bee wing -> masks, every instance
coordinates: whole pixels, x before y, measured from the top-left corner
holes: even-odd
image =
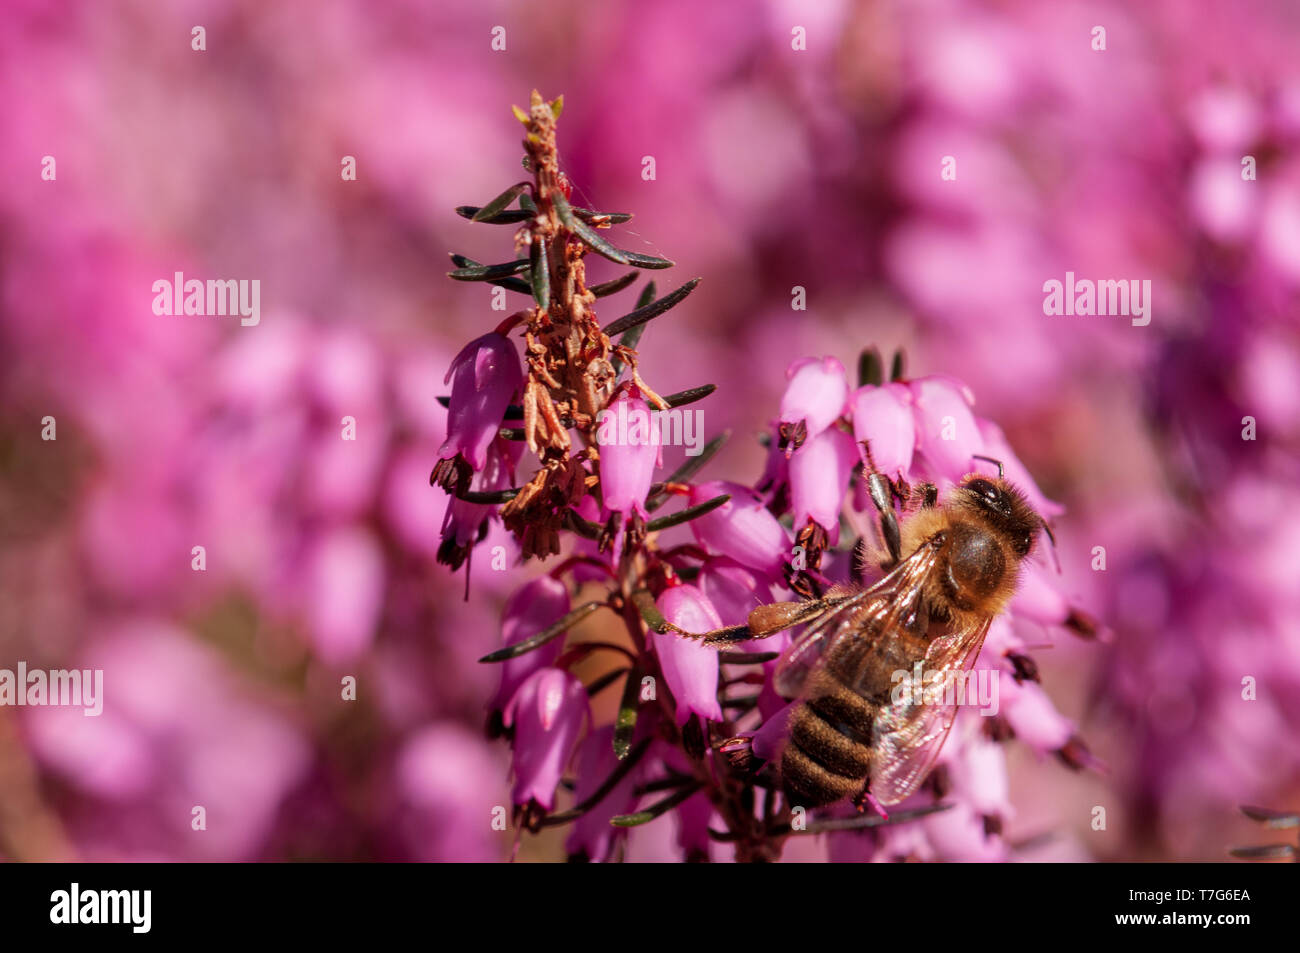
[[[856,615],[855,609],[869,597],[871,591],[865,590],[846,597],[843,602],[828,610],[805,628],[804,632],[795,640],[778,661],[773,677],[773,684],[777,692],[787,698],[793,698],[801,693],[804,682],[825,654],[827,647],[843,634],[851,629],[851,624]]]
[[[801,694],[808,676],[823,659],[832,645],[842,637],[865,626],[877,632],[885,631],[905,622],[908,616],[915,613],[921,592],[920,584],[937,563],[936,552],[930,547],[924,545],[870,587],[850,595],[807,627],[779,660],[773,678],[773,684],[778,693],[787,698],[793,698]]]
[[[924,703],[909,695],[878,713],[874,725],[876,751],[871,774],[871,793],[884,805],[894,804],[913,794],[929,772],[955,720],[957,704],[947,702],[954,696],[946,691],[940,703]],[[945,634],[934,638],[928,647],[923,665],[925,672],[942,672],[941,688],[949,680],[970,669],[978,657],[991,623],[991,618],[971,631]]]

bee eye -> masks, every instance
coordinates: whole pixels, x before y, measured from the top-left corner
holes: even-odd
[[[970,480],[966,485],[966,489],[991,506],[1000,507],[1002,494],[998,487],[989,481],[981,478]]]

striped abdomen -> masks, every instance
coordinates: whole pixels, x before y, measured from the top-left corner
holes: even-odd
[[[810,675],[808,699],[796,707],[790,721],[791,733],[782,755],[782,777],[789,804],[810,808],[832,803],[862,791],[868,777],[872,753],[870,746],[872,722],[878,707],[841,682],[828,666]]]
[[[835,640],[822,665],[810,673],[790,722],[790,736],[782,754],[782,778],[789,803],[809,808],[825,805],[858,794],[865,788],[872,762],[873,722],[883,706],[888,706],[896,670],[911,671],[915,661],[924,658],[927,640],[914,632],[899,628],[883,636],[861,629]]]

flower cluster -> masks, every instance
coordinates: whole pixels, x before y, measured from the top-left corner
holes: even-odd
[[[967,387],[945,376],[908,379],[899,353],[888,378],[874,349],[861,355],[856,388],[834,356],[794,361],[770,435],[767,466],[754,484],[698,478],[722,439],[657,481],[663,449],[657,439],[610,440],[598,425],[603,411],[634,419],[708,396],[711,386],[661,398],[640,375],[636,344],[646,324],[686,298],[694,281],[660,299],[649,289],[632,312],[602,327],[595,318],[595,302],[634,283],[636,273],[588,288],[584,257],[593,252],[619,264],[662,269],[672,262],[618,249],[601,233],[630,216],[573,207],[571,186],[556,164],[555,127],[562,105],[534,94],[528,111],[517,109],[532,177],[483,206],[457,210],[471,221],[517,225],[515,260],[488,266],[454,254],[454,279],[491,282],[530,298],[529,305],[465,348],[451,364],[448,434],[430,480],[452,495],[439,558],[458,566],[467,559],[496,513],[518,541],[522,557],[564,557],[515,593],[504,609],[500,647],[482,660],[500,665],[500,685],[489,705],[489,732],[511,740],[517,830],[573,822],[569,853],[598,861],[634,852],[628,833],[671,811],[678,818],[678,846],[688,858],[707,858],[714,842],[734,843],[737,859],[776,860],[791,836],[823,828],[802,825],[762,767],[779,753],[789,703],[772,688],[772,672],[789,633],[759,639],[743,627],[751,610],[777,599],[814,598],[841,581],[869,582],[880,574],[860,554],[878,547],[878,515],[865,487],[867,473],[883,477],[901,516],[914,488],[927,487],[939,503],[977,466],[1000,467],[1045,520],[1063,510],[1045,497],[992,421],[977,416]],[[996,620],[978,664],[1000,686],[1003,703],[994,718],[963,712],[926,789],[892,815],[858,815],[831,839],[831,856],[996,859],[1009,855],[998,833],[1011,812],[1000,742],[1015,737],[1078,768],[1092,763],[1071,722],[1057,712],[1039,684],[1022,629],[1064,628],[1091,636],[1093,622],[1064,598],[1046,565],[1030,562],[1008,615]],[[612,637],[564,642],[566,632],[613,615],[620,627]],[[609,724],[597,713],[599,692],[622,686]],[[694,636],[736,627],[734,651]],[[536,469],[512,483],[525,444]],[[657,518],[654,511],[677,497],[684,508]],[[557,791],[572,788],[572,806],[557,810]],[[522,334],[522,363],[510,334]]]

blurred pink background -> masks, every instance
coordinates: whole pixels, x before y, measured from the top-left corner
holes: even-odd
[[[773,417],[791,358],[906,346],[912,373],[949,373],[967,382],[1049,496],[1068,507],[1055,526],[1067,587],[1114,632],[1110,645],[1063,640],[1037,651],[1046,690],[1111,768],[1102,778],[1017,753],[1010,784],[1017,813],[1005,835],[1029,860],[1223,859],[1228,846],[1261,840],[1236,806],[1300,807],[1300,584],[1300,334],[1296,293],[1300,283],[1300,9],[1281,3],[789,2],[51,3],[16,1],[0,29],[0,667],[103,668],[105,711],[0,708],[0,857],[209,860],[312,859],[493,860],[507,856],[512,835],[491,830],[491,808],[509,803],[508,751],[481,730],[497,674],[474,660],[499,645],[502,602],[540,567],[475,568],[468,602],[462,577],[433,562],[446,498],[427,483],[445,425],[443,374],[460,345],[499,322],[486,286],[448,281],[448,252],[506,261],[510,230],[468,224],[452,208],[483,203],[521,176],[519,130],[509,106],[564,93],[560,154],[582,205],[635,213],[622,245],[677,261],[660,288],[703,277],[689,301],[648,328],[641,368],[661,394],[714,382],[705,424],[736,433],[708,475],[750,481],[764,461],[753,435]],[[1070,270],[1081,277],[1152,280],[1153,320],[1044,316],[1042,284]],[[261,319],[153,314],[154,280],[186,277],[260,280]],[[629,859],[673,858],[671,820],[638,831]],[[523,859],[562,859],[562,830],[525,840]],[[625,295],[600,301],[606,321],[632,308]],[[357,700],[340,700],[340,679],[357,678]],[[357,440],[340,440],[341,417],[357,419]],[[192,806],[206,807],[207,831],[191,830]],[[790,310],[793,287],[806,288],[807,311]],[[193,26],[206,28],[206,51],[190,49]],[[343,156],[356,157],[356,181],[340,177]],[[491,50],[492,27],[505,26],[506,50]],[[939,177],[943,156],[956,158],[956,180]],[[1093,807],[1107,808],[1107,830],[1092,830]],[[1256,158],[1257,179],[1241,179],[1242,157]],[[42,440],[43,417],[56,418],[57,440]],[[622,271],[596,259],[595,282]]]

